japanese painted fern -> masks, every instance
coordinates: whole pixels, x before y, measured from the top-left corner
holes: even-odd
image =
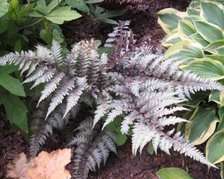
[[[82,41],[74,46],[69,54],[64,57],[61,52],[61,48],[59,44],[54,41],[50,50],[42,46],[38,46],[35,52],[31,51],[18,53],[11,53],[0,58],[0,65],[14,64],[19,66],[22,74],[26,72],[25,83],[33,83],[32,88],[44,82],[45,86],[41,94],[38,104],[43,105],[46,100],[49,108],[45,111],[41,111],[45,116],[40,123],[44,132],[39,131],[40,136],[32,140],[31,150],[32,148],[34,156],[37,153],[38,149],[44,142],[47,136],[52,133],[52,128],[60,128],[67,120],[72,109],[77,108],[81,102],[93,101],[92,108],[95,110],[93,122],[82,123],[81,125],[87,126],[86,132],[81,130],[73,142],[78,147],[76,152],[81,152],[80,155],[86,154],[93,157],[84,160],[80,158],[75,159],[77,166],[88,167],[85,171],[82,170],[86,176],[89,170],[94,170],[95,166],[89,161],[94,160],[97,165],[106,160],[108,151],[115,151],[114,146],[112,149],[103,139],[99,144],[94,143],[95,147],[89,154],[90,145],[88,148],[82,148],[79,144],[85,146],[90,142],[86,139],[90,137],[90,141],[98,141],[98,138],[92,139],[90,127],[92,125],[98,128],[98,120],[105,119],[103,128],[119,116],[123,117],[121,129],[122,133],[127,133],[131,128],[133,132],[132,139],[132,150],[135,155],[139,149],[141,151],[148,142],[152,141],[155,151],[159,148],[167,153],[171,147],[175,150],[203,163],[213,166],[215,166],[205,159],[202,153],[197,150],[192,144],[187,143],[179,133],[174,133],[174,130],[169,131],[163,130],[166,126],[188,121],[172,115],[174,112],[186,110],[178,104],[190,98],[190,94],[202,90],[209,90],[213,89],[220,90],[224,89],[222,85],[216,82],[200,77],[193,73],[179,70],[178,66],[179,62],[175,59],[171,59],[164,61],[161,54],[154,54],[147,48],[135,48],[123,54],[119,60],[112,66],[108,64],[108,60],[106,54],[99,55],[93,41],[86,42]],[[96,157],[101,150],[100,157]],[[109,134],[103,133],[103,136]],[[104,152],[102,150],[106,148]]]

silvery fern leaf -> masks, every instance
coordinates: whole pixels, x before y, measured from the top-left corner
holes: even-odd
[[[25,74],[25,79],[23,83],[34,83],[31,87],[32,89],[42,83],[45,83],[44,89],[41,93],[37,106],[43,101],[50,98],[51,102],[46,113],[46,120],[51,113],[55,110],[57,106],[61,104],[65,101],[67,105],[64,116],[74,107],[79,103],[80,97],[91,94],[96,99],[101,93],[104,85],[108,85],[107,68],[106,64],[107,62],[107,57],[105,54],[99,55],[93,40],[88,41],[82,41],[76,44],[65,57],[62,53],[62,49],[59,43],[54,40],[50,49],[40,45],[36,46],[36,51],[30,51],[18,53],[10,53],[0,58],[0,66],[11,64],[18,65],[21,72]]]
[[[36,156],[40,150],[41,148],[45,143],[48,137],[52,135],[54,129],[63,129],[66,124],[68,123],[70,116],[70,114],[67,114],[67,116],[63,118],[63,114],[65,110],[65,105],[60,106],[60,108],[58,108],[52,113],[51,114],[47,120],[45,120],[45,113],[49,103],[45,102],[43,102],[35,112],[32,117],[31,125],[31,129],[32,135],[30,141],[30,153],[32,157]]]
[[[73,163],[73,177],[79,179],[86,179],[88,176],[89,171],[95,171],[101,167],[102,163],[105,164],[109,155],[111,151],[116,153],[116,146],[114,140],[114,135],[110,132],[101,131],[101,127],[98,123],[92,130],[93,123],[93,119],[90,117],[83,121],[82,121],[76,131],[78,131],[78,132],[68,145],[74,147],[73,154],[74,154]]]
[[[140,149],[140,153],[141,152],[143,148],[148,142],[153,141],[153,146],[159,147],[162,150],[169,154],[169,150],[172,146],[174,150],[184,154],[185,155],[190,157],[200,162],[210,166],[217,167],[211,163],[204,157],[202,153],[191,144],[184,141],[183,137],[181,137],[179,133],[176,134],[172,137],[168,134],[155,127],[154,125],[150,126],[146,125],[143,123],[136,123],[133,130],[133,135],[132,139],[133,147],[133,153],[136,154],[138,149]]]
[[[105,43],[104,46],[105,47],[115,47],[113,46],[117,45],[117,41],[118,41],[120,37],[124,36],[126,33],[131,32],[131,31],[130,27],[129,29],[130,21],[119,21],[119,23],[113,30],[113,32],[109,33]]]

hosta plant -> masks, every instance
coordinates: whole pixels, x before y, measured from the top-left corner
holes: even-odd
[[[159,18],[159,22],[166,34],[162,44],[169,49],[165,52],[165,58],[175,57],[182,60],[180,63],[182,69],[194,72],[201,76],[222,82],[224,77],[224,35],[223,31],[224,25],[224,9],[223,2],[211,1],[193,0],[185,12],[181,12],[171,8],[162,10],[158,14]],[[223,115],[224,110],[223,96],[224,98],[223,92],[213,90],[210,94],[206,94],[196,97],[199,99],[186,106],[192,107],[193,112],[188,112],[185,114],[192,122],[184,127],[179,126],[179,129],[185,130],[185,136],[188,141],[192,142],[196,145],[201,144],[207,141],[206,148],[206,156],[214,164],[224,161],[223,139],[224,141],[223,132]]]

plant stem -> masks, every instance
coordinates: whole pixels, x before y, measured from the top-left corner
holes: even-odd
[[[30,27],[37,24],[43,20],[45,18],[42,18],[38,20],[31,24],[24,26],[23,26],[19,28],[20,30],[26,28]]]

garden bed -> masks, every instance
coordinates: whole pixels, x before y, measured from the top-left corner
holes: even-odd
[[[193,178],[200,179],[216,179],[220,178],[219,171],[218,169],[212,169],[210,170],[204,165],[180,154],[176,152],[172,152],[170,156],[163,152],[159,152],[158,155],[149,155],[146,149],[143,151],[142,155],[132,156],[131,151],[131,144],[129,140],[126,144],[118,148],[118,155],[112,154],[104,167],[101,168],[98,172],[90,174],[89,178],[107,179],[110,178],[125,178],[144,179],[148,178],[152,179],[156,179],[157,177],[155,173],[160,169],[164,167],[178,167],[183,169],[189,173]],[[151,39],[151,43],[157,46],[164,35],[162,30],[157,23],[156,12],[167,7],[173,7],[181,10],[187,7],[187,2],[173,0],[167,1],[162,0],[158,1],[152,1],[152,5],[145,13],[141,12],[136,12],[135,14],[127,13],[120,20],[131,20],[131,27],[136,36],[136,38],[141,40]],[[4,178],[7,164],[13,160],[19,153],[23,152],[28,153],[28,145],[23,134],[20,132],[11,132],[9,123],[5,119],[4,111],[1,108],[0,115],[0,178]],[[109,34],[112,30],[111,26],[100,23],[86,17],[65,24],[62,28],[68,44],[70,45],[83,39],[95,38],[105,42],[108,32]]]

